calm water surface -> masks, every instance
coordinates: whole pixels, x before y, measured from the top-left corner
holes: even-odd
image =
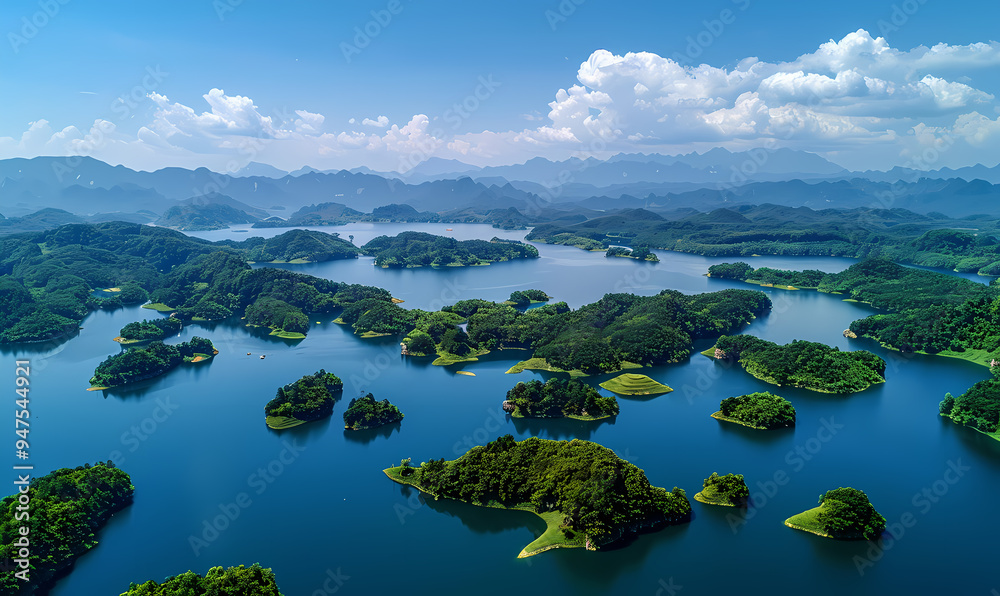
[[[186,367],[135,387],[103,393],[85,391],[96,364],[117,350],[111,339],[124,324],[154,314],[137,308],[90,314],[79,336],[60,345],[6,350],[8,384],[12,386],[14,357],[32,359],[33,461],[39,471],[115,458],[137,486],[135,501],[99,534],[100,542],[51,593],[57,596],[118,594],[136,582],[222,565],[259,563],[273,568],[285,596],[331,594],[339,576],[339,594],[451,593],[669,594],[668,585],[684,594],[875,594],[888,592],[988,594],[1000,584],[994,569],[1000,443],[938,418],[935,406],[946,392],[960,393],[989,371],[959,360],[889,354],[871,341],[847,341],[840,332],[872,309],[816,292],[767,290],[776,308],[744,331],[779,343],[804,338],[850,349],[868,348],[889,360],[888,383],[848,397],[781,388],[798,410],[796,429],[766,433],[720,423],[709,417],[724,397],[775,388],[697,355],[683,363],[644,370],[676,391],[653,399],[620,399],[621,413],[612,422],[511,421],[498,409],[506,391],[516,382],[544,375],[503,373],[526,352],[505,350],[463,367],[476,377],[399,356],[397,339],[361,340],[323,315],[302,342],[280,341],[230,322],[186,327],[176,342],[197,334],[211,338],[222,353],[208,364]],[[601,553],[561,549],[522,561],[515,555],[544,528],[531,514],[484,509],[448,501],[425,502],[413,491],[390,482],[380,471],[402,459],[451,458],[506,433],[522,438],[580,438],[599,442],[645,470],[654,485],[684,488],[691,497],[711,472],[745,474],[756,504],[745,512],[695,503],[692,523],[642,536],[623,549]],[[538,245],[542,257],[536,261],[457,269],[380,270],[367,259],[287,267],[329,279],[384,286],[409,307],[432,309],[467,298],[505,299],[514,289],[539,288],[577,308],[615,290],[649,295],[669,287],[689,294],[745,286],[702,276],[710,264],[728,260],[662,252],[655,266],[565,247]],[[398,404],[407,417],[399,426],[347,434],[339,423],[347,403],[339,402],[331,419],[279,433],[264,426],[262,408],[278,387],[323,367],[345,379],[344,401],[364,390]],[[913,520],[883,552],[868,543],[830,541],[783,527],[783,519],[815,505],[822,491],[848,485],[864,489],[891,524]],[[372,237],[412,229],[444,233],[444,225],[357,224],[334,229],[362,244]],[[751,265],[841,271],[853,262],[847,258],[750,258]],[[450,225],[456,238],[524,237],[478,225]],[[219,533],[204,530],[224,509],[233,517]],[[197,234],[210,239],[248,237],[229,231]],[[191,535],[208,542],[194,552]]]

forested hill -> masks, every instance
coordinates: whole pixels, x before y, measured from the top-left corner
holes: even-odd
[[[478,240],[462,240],[420,232],[403,232],[394,237],[380,236],[373,239],[360,249],[364,254],[375,257],[375,264],[381,267],[456,266],[478,265],[510,260],[530,258],[538,258],[539,254],[536,248],[523,242],[494,238],[490,241]]]
[[[247,260],[299,261],[357,257],[357,248],[331,234],[295,230],[267,240],[252,238],[242,242],[209,243],[168,229],[120,222],[98,224],[69,224],[50,231],[9,236],[0,240],[0,342],[38,341],[63,336],[73,331],[90,310],[143,303],[152,295],[166,307],[177,308],[179,318],[222,318],[244,310],[259,298],[289,292],[278,309],[258,318],[257,323],[280,329],[286,321],[301,334],[309,325],[301,309],[331,310],[353,300],[352,296],[377,296],[389,301],[388,293],[378,288],[362,289],[287,271],[267,270],[252,273]],[[97,298],[93,291],[108,288],[120,290]]]
[[[642,209],[628,210],[571,224],[542,223],[527,235],[528,240],[576,246],[586,249],[606,249],[610,245],[644,246],[711,256],[749,256],[754,254],[847,256],[854,258],[881,257],[896,261],[931,267],[1000,274],[1000,229],[996,220],[984,216],[953,219],[938,213],[923,215],[903,209],[832,209],[816,210],[766,204],[733,206],[703,213],[686,210],[657,213]]]

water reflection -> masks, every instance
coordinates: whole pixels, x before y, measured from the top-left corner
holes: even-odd
[[[394,432],[398,432],[401,428],[401,421],[396,423],[383,425],[373,429],[357,430],[344,429],[344,436],[348,441],[363,444],[368,444],[380,437],[387,440]]]
[[[519,435],[529,435],[547,439],[569,439],[576,438],[589,440],[598,428],[605,424],[614,425],[617,417],[615,416],[595,421],[585,421],[568,418],[515,418],[508,415]]]

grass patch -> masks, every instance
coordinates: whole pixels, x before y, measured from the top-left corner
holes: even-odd
[[[289,332],[279,329],[273,329],[269,335],[279,337],[285,339],[291,339],[295,340],[304,339],[307,335],[297,332]]]
[[[367,331],[363,333],[358,337],[365,338],[372,338],[383,337],[393,335],[389,333],[380,333],[371,331]]]
[[[293,417],[277,416],[267,416],[265,419],[267,426],[275,430],[280,430],[295,427],[306,423],[306,421],[299,420]]]
[[[694,499],[702,503],[710,505],[733,507],[740,507],[745,505],[745,502],[741,503],[735,503],[728,498],[719,493],[715,486],[709,486],[694,495]]]
[[[460,370],[461,371],[456,371],[456,374],[460,375],[476,377],[476,374],[468,371]]]
[[[494,502],[484,504],[478,503],[469,503],[474,505],[499,509],[528,511],[540,517],[546,523],[546,529],[540,536],[523,548],[517,558],[527,558],[555,548],[582,548],[586,546],[583,534],[568,536],[559,528],[566,514],[557,511],[538,513],[529,505],[510,507],[503,506]],[[404,477],[400,474],[402,467],[398,466],[382,470],[394,482],[414,487],[421,492],[439,499],[437,495],[426,490],[412,480],[413,476]]]
[[[625,373],[601,383],[600,387],[617,394],[624,395],[656,395],[668,393],[674,390],[670,387],[660,383],[645,375],[633,373]]]
[[[815,534],[821,536],[829,538],[833,537],[825,531],[823,524],[819,520],[819,513],[823,510],[823,506],[819,506],[793,516],[785,520],[785,525],[791,528]]]
[[[578,369],[570,370],[566,370],[555,367],[551,365],[543,358],[531,358],[526,360],[519,362],[507,370],[505,374],[517,374],[527,370],[539,370],[557,373],[568,373],[572,378],[590,376]]]
[[[142,308],[154,310],[158,312],[171,312],[175,310],[175,309],[165,304],[161,303],[151,303],[142,306]]]
[[[750,428],[758,430],[770,430],[766,427],[756,426],[744,421],[735,418],[724,416],[720,410],[710,415],[711,417],[721,421],[733,423],[741,425]]]
[[[432,363],[432,365],[441,366],[446,366],[456,364],[472,362],[478,362],[478,357],[491,353],[489,350],[480,350],[480,351],[463,356],[453,354],[441,351],[436,352],[438,356]]]

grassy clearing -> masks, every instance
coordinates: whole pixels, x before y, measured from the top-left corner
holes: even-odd
[[[456,371],[456,374],[460,375],[476,377],[476,374],[468,371],[460,370],[461,371]]]
[[[546,529],[540,536],[523,548],[517,558],[527,558],[555,548],[580,548],[585,547],[585,539],[583,535],[568,536],[561,530],[560,525],[565,516],[561,511],[538,513],[528,505],[512,507],[507,507],[494,503],[481,504],[477,503],[469,503],[474,505],[499,509],[528,511],[540,517],[546,524]],[[405,477],[401,475],[402,466],[398,466],[383,470],[387,477],[395,482],[413,487],[420,491],[437,499],[437,495],[426,490],[412,480],[413,476]]]
[[[819,506],[800,513],[789,518],[784,522],[786,526],[795,529],[812,533],[823,537],[832,538],[832,536],[826,532],[823,525],[819,520],[819,514],[822,510],[824,506]]]
[[[175,309],[165,304],[161,303],[151,303],[142,306],[142,308],[154,310],[158,312],[171,312],[175,310]]]
[[[722,495],[720,495],[718,491],[713,485],[695,494],[694,499],[702,503],[710,505],[733,507],[739,507],[745,504],[743,503],[735,503]]]
[[[572,378],[590,376],[580,370],[566,370],[555,367],[551,365],[543,358],[532,358],[519,362],[507,370],[505,374],[517,374],[527,370],[539,370],[557,373],[568,373]]]
[[[371,331],[367,331],[359,335],[359,337],[364,338],[372,338],[383,337],[393,335],[389,333],[380,333]]]
[[[478,357],[491,353],[489,350],[480,350],[480,351],[463,356],[453,354],[441,351],[436,352],[438,357],[432,362],[432,365],[441,366],[445,366],[463,363],[478,362]]]
[[[674,391],[671,387],[660,383],[645,375],[633,373],[625,373],[601,383],[600,387],[617,394],[624,395],[656,395],[668,393]]]
[[[277,416],[267,416],[265,419],[267,426],[275,430],[280,430],[295,427],[306,423],[306,421],[299,420],[293,417]]]
[[[289,332],[279,329],[273,329],[269,335],[279,337],[285,339],[291,339],[296,340],[303,339],[307,336],[301,333],[295,332]]]
[[[724,416],[721,411],[717,411],[711,415],[711,417],[721,421],[733,423],[741,425],[750,428],[758,430],[770,430],[766,427],[757,426],[735,418]]]

